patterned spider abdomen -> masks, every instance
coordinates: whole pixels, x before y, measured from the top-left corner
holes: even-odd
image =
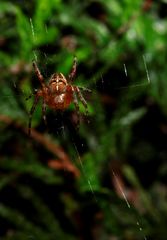
[[[65,93],[58,95],[52,98],[54,98],[54,104],[52,104],[52,108],[57,109],[62,109],[62,110],[67,108],[70,104],[72,101],[72,94],[68,94]]]
[[[53,109],[65,109],[69,106],[73,99],[73,91],[71,86],[69,85],[68,84],[66,79],[62,73],[57,73],[53,74],[49,82],[48,89],[49,94],[47,94],[46,101],[47,104]]]

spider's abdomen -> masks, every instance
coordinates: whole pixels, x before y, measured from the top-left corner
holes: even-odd
[[[53,109],[55,110],[59,109],[61,110],[62,108],[62,110],[67,108],[69,106],[73,99],[73,97],[72,93],[63,93],[59,94],[50,96],[47,102],[48,106],[49,106]]]

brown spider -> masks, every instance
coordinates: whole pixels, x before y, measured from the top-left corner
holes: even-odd
[[[82,103],[85,108],[86,112],[87,115],[88,113],[88,109],[86,100],[84,98],[81,93],[80,89],[88,91],[90,91],[89,89],[72,85],[72,81],[74,80],[76,73],[77,61],[75,56],[73,63],[73,65],[69,74],[67,78],[61,73],[54,73],[51,77],[48,84],[44,82],[44,78],[41,73],[35,61],[33,62],[33,66],[38,79],[41,85],[40,89],[35,91],[35,97],[34,102],[30,111],[29,116],[28,134],[30,135],[31,133],[31,126],[32,116],[34,112],[40,97],[42,98],[42,111],[43,119],[46,126],[46,105],[55,110],[62,110],[66,109],[72,102],[74,102],[78,117],[78,122],[79,120],[79,111],[78,98]]]

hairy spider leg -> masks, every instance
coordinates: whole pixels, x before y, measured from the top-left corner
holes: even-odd
[[[34,96],[37,92],[39,90],[35,89],[35,91],[31,93],[28,97],[26,97],[25,101],[26,99],[26,101],[32,98],[32,96]]]
[[[69,76],[68,74],[68,78],[69,82],[72,82],[73,81],[76,74],[77,63],[77,59],[78,58],[74,57],[73,63]]]
[[[86,91],[91,93],[92,91],[90,89],[83,87],[79,86],[78,88],[82,90],[82,91]]]
[[[33,68],[34,66],[35,73],[37,76],[40,82],[43,89],[45,89],[46,85],[45,86],[44,78],[41,73],[35,61],[33,63]]]
[[[28,132],[29,137],[31,134],[31,126],[32,116],[38,103],[39,99],[40,96],[37,94],[35,96],[34,102],[30,111],[29,116]]]
[[[88,116],[89,112],[88,113],[88,108],[87,103],[82,94],[79,88],[80,87],[75,86],[75,90],[80,100],[85,108],[86,112],[86,116]]]

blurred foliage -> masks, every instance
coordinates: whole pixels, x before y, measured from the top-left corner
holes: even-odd
[[[136,0],[110,0],[106,1],[98,0],[73,1],[53,0],[38,0],[34,1],[18,0],[11,1],[1,0],[0,5],[0,82],[1,86],[0,99],[0,233],[0,239],[5,240],[39,239],[43,240],[60,239],[88,239],[109,240],[166,239],[167,203],[167,189],[166,185],[167,163],[167,91],[166,70],[167,49],[166,45],[167,29],[166,1]],[[32,123],[33,127],[31,139],[27,134],[28,114],[33,103],[33,97],[26,102],[26,98],[40,85],[32,69],[32,61],[36,60],[40,70],[46,79],[54,72],[61,72],[66,75],[70,72],[74,54],[78,60],[77,78],[74,84],[92,89],[92,93],[83,93],[87,101],[90,114],[88,118],[84,114],[84,110],[80,103],[81,117],[81,124],[78,131],[76,127],[76,114],[73,104],[64,112],[57,112],[47,109],[48,130],[42,120],[41,103],[39,103],[33,117]]]

